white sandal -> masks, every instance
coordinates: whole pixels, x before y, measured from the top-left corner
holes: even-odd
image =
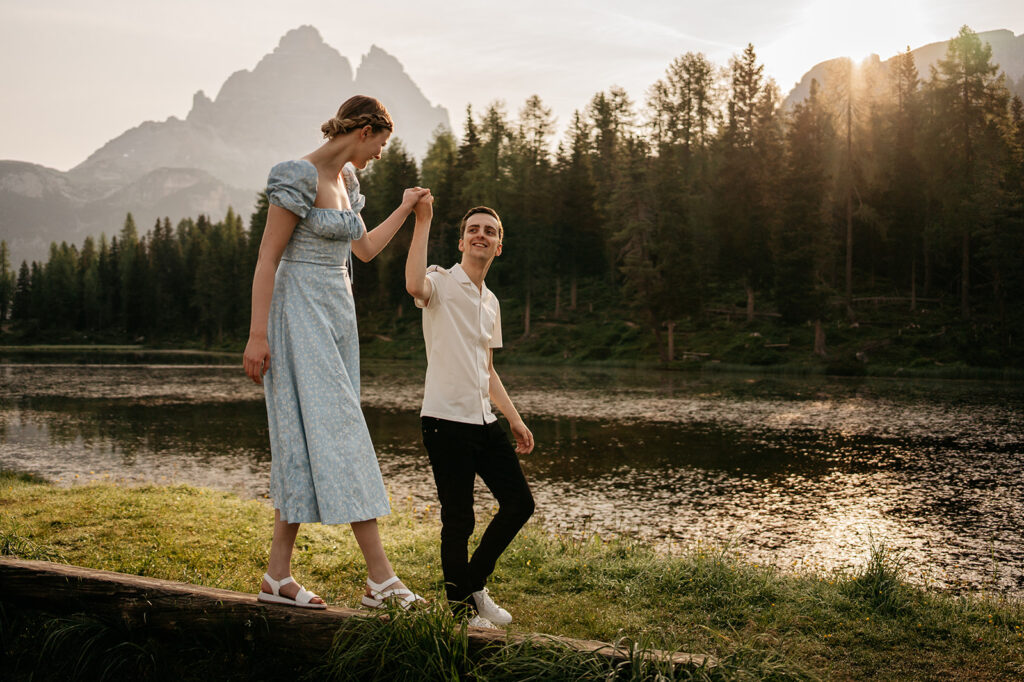
[[[381,609],[386,607],[386,601],[393,597],[401,597],[398,603],[404,609],[408,609],[417,601],[427,602],[421,597],[405,587],[388,590],[387,588],[397,582],[400,578],[396,575],[379,584],[367,578],[366,583],[370,589],[372,596],[364,595],[361,600],[363,605],[375,609]]]
[[[326,609],[326,603],[314,603],[311,601],[319,596],[301,586],[293,599],[279,594],[280,588],[284,585],[295,581],[290,575],[278,581],[274,580],[269,574],[265,573],[263,579],[271,586],[273,593],[264,592],[261,588],[257,596],[258,600],[263,602],[288,605],[302,608],[317,609]]]

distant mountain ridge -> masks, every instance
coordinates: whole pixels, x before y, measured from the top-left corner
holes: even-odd
[[[170,217],[172,222],[204,212],[217,221],[231,205],[246,219],[273,163],[306,154],[322,142],[320,127],[347,97],[357,93],[377,96],[387,105],[396,122],[395,135],[413,155],[422,156],[436,127],[451,128],[447,109],[432,105],[395,57],[373,45],[354,73],[350,61],[325,42],[313,26],[302,26],[287,32],[273,51],[262,58],[252,70],[238,70],[226,80],[213,100],[199,90],[184,121],[174,116],[160,122],[148,121],[115,137],[66,173],[25,162],[0,161],[0,237],[7,241],[18,266],[21,260],[45,259],[49,243],[57,241],[81,242],[87,235],[116,234],[129,210],[143,232],[161,217]]]
[[[1024,97],[1024,34],[1017,36],[1010,30],[1002,29],[978,33],[978,38],[992,47],[992,59],[1007,76],[1007,87],[1014,93]],[[820,85],[824,85],[828,78],[828,71],[831,65],[839,62],[846,58],[835,58],[817,64],[805,73],[799,82],[790,92],[783,103],[788,108],[808,97],[812,80],[817,80]],[[911,50],[918,71],[922,80],[930,79],[930,67],[936,65],[938,61],[945,58],[950,40],[925,45]],[[878,55],[871,55],[866,59],[879,63],[886,69],[893,63],[894,56],[883,61]]]

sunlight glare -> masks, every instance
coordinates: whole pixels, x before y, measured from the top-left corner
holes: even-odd
[[[831,0],[817,0],[805,6],[793,36],[806,54],[823,55],[822,59],[846,56],[858,63],[871,54],[877,54],[884,60],[906,49],[908,45],[918,47],[929,28],[925,6],[923,0],[862,0],[856,3]]]

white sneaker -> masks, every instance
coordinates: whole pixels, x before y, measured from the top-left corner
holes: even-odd
[[[479,615],[477,615],[468,621],[468,625],[472,627],[476,627],[493,629],[497,629],[493,623],[489,620]]]
[[[513,619],[509,612],[496,604],[489,595],[487,588],[471,593],[477,608],[478,614],[496,625],[501,626],[507,625],[511,623]]]

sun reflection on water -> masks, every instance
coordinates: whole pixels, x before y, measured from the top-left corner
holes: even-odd
[[[650,540],[665,552],[695,546],[730,547],[752,562],[813,570],[844,568],[862,562],[872,541],[903,552],[914,579],[949,588],[986,589],[1024,596],[1024,463],[1023,388],[1010,385],[798,378],[679,375],[660,373],[509,368],[502,376],[534,431],[539,447],[522,462],[537,499],[538,520],[555,533],[621,535]],[[262,499],[267,494],[269,453],[261,389],[246,381],[237,368],[162,366],[28,366],[0,366],[0,467],[32,470],[67,486],[99,479],[126,483],[178,481],[226,489]],[[420,369],[369,365],[364,372],[363,402],[386,482],[395,499],[436,520],[436,498],[420,439],[416,408],[421,396]],[[492,503],[479,485],[480,514],[490,513]]]

